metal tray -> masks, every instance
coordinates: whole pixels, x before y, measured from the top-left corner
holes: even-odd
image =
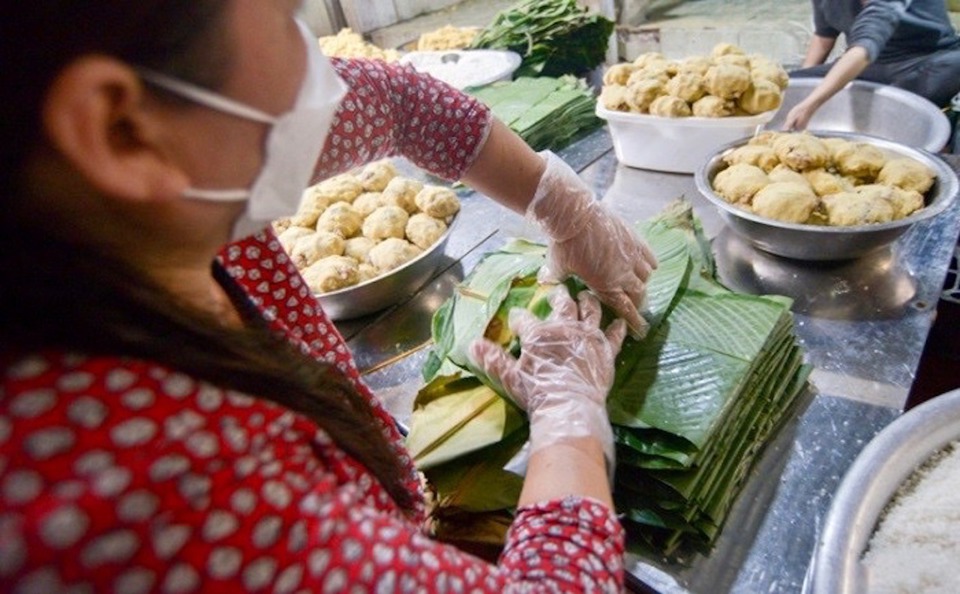
[[[804,594],[851,594],[865,592],[866,570],[861,558],[874,532],[881,513],[904,481],[934,453],[960,437],[960,389],[944,394],[913,408],[885,428],[863,449],[845,475],[834,497],[816,546],[804,590]]]
[[[356,285],[330,292],[317,294],[318,299],[328,317],[333,321],[348,320],[371,314],[395,304],[419,290],[431,277],[442,261],[448,239],[459,219],[459,212],[450,223],[444,234],[428,249],[412,260],[387,273]]]

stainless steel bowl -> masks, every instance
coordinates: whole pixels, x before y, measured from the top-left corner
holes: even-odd
[[[925,98],[905,90],[886,85],[857,80],[848,84],[816,111],[808,127],[817,130],[830,130],[866,134],[936,153],[949,141],[951,127],[949,119],[939,107]],[[765,127],[772,130],[780,130],[791,108],[801,101],[821,82],[821,78],[792,78],[784,94],[782,104],[776,115]]]
[[[899,488],[917,468],[943,447],[960,438],[960,390],[953,390],[913,408],[877,434],[860,453],[843,478],[834,497],[818,540],[804,589],[805,594],[853,594],[866,591],[867,571],[861,559],[876,529],[880,516]]]
[[[459,218],[459,213],[449,225],[445,233],[430,247],[412,260],[389,272],[377,277],[350,287],[316,295],[328,317],[334,321],[351,319],[374,313],[397,303],[414,293],[429,280],[444,258],[445,246]]]
[[[732,205],[712,190],[714,176],[726,166],[722,159],[729,152],[748,143],[748,137],[719,148],[695,174],[695,182],[699,191],[719,209],[721,217],[732,230],[746,239],[757,248],[773,254],[801,260],[833,261],[857,258],[890,244],[917,222],[931,218],[943,212],[955,198],[958,190],[958,179],[953,170],[940,159],[925,151],[911,148],[898,143],[867,135],[829,131],[811,131],[815,135],[823,137],[839,137],[854,141],[870,143],[891,155],[910,157],[930,167],[936,174],[936,180],[926,196],[926,207],[903,219],[887,223],[841,227],[835,227],[788,223],[765,218]]]

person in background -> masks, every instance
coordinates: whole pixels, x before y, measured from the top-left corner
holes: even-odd
[[[791,77],[823,77],[823,81],[805,98],[789,111],[783,126],[785,130],[805,129],[818,109],[849,82],[858,79],[900,87],[924,97],[940,107],[945,107],[960,90],[960,40],[949,17],[944,0],[813,0],[814,33],[801,68],[790,73]],[[847,49],[835,62],[825,63],[841,33],[845,36]]]
[[[604,403],[627,324],[642,334],[638,309],[655,259],[626,225],[600,208],[586,185],[557,156],[535,154],[480,103],[410,69],[376,62],[328,61],[297,18],[300,0],[104,0],[69,3],[33,0],[2,3],[0,41],[3,57],[3,127],[0,226],[0,557],[0,590],[13,593],[242,591],[246,592],[619,591],[623,585],[624,535],[611,504],[612,437]],[[395,424],[364,383],[342,338],[277,241],[269,221],[294,213],[306,185],[361,163],[397,154],[448,180],[460,179],[540,224],[549,238],[549,275],[577,274],[624,318],[600,328],[600,303],[593,294],[551,293],[553,312],[546,320],[510,315],[523,349],[519,360],[481,341],[471,351],[478,365],[502,381],[530,417],[532,454],[516,517],[498,565],[489,563],[425,536],[423,492]]]

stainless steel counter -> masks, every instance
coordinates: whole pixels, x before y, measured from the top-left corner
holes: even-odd
[[[901,413],[915,375],[960,226],[960,199],[939,217],[916,226],[889,248],[851,263],[801,263],[761,253],[726,229],[713,207],[697,193],[692,176],[647,171],[618,166],[607,132],[602,128],[560,153],[592,185],[607,207],[632,222],[656,215],[667,202],[682,194],[692,203],[713,243],[720,279],[731,289],[753,294],[783,294],[795,299],[796,332],[815,370],[802,406],[766,449],[740,495],[712,552],[672,562],[630,553],[627,565],[632,589],[665,593],[800,592],[821,524],[840,479],[866,443]],[[430,317],[483,255],[515,236],[541,237],[523,218],[480,196],[465,190],[460,228],[448,243],[443,266],[429,283],[398,305],[379,314],[338,324],[353,350],[364,377],[402,424],[408,420],[413,398],[423,383],[420,372],[430,343]],[[960,159],[945,156],[956,170]]]

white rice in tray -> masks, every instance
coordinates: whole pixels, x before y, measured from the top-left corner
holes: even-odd
[[[955,594],[960,591],[960,442],[954,442],[933,456],[902,485],[884,512],[862,560],[867,569],[867,591],[871,594],[906,593],[913,594]]]

